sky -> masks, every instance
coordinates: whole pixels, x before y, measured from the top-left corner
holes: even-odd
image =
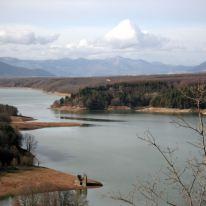
[[[0,0],[0,56],[5,57],[12,57],[24,59],[48,59],[71,58],[83,58],[94,59],[111,58],[116,56],[120,56],[135,59],[142,59],[150,61],[156,61],[168,64],[173,64],[196,65],[206,60],[206,0],[103,0],[4,0]]]

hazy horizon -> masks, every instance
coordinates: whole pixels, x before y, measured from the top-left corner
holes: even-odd
[[[152,62],[159,62],[176,65],[197,65],[206,60],[205,56],[206,50],[206,12],[205,14],[206,2],[203,0],[180,1],[159,0],[155,1],[147,0],[143,2],[139,1],[123,0],[106,1],[102,2],[97,0],[78,0],[74,2],[66,0],[38,1],[15,0],[11,2],[4,0],[0,2],[1,11],[0,16],[0,50],[1,56],[25,59],[50,59],[73,58],[99,59],[110,58],[118,56],[134,59],[141,59]]]
[[[116,55],[118,56],[104,57],[89,58],[83,57],[65,57],[47,58],[43,59],[39,58],[40,59],[24,58],[13,57],[5,56],[0,56],[0,59],[14,59],[22,61],[50,61],[67,60],[82,60],[80,59],[92,61],[93,60],[107,60],[111,59],[115,60],[116,58],[120,58],[132,60],[137,61],[143,61],[149,63],[159,63],[164,65],[179,66],[189,66],[187,67],[193,66],[197,66],[202,64],[206,62],[206,57],[205,60],[201,61],[200,62],[195,64],[195,63],[182,64],[174,63],[170,63],[158,61],[151,61],[146,59],[134,58],[120,56]],[[5,63],[10,64],[12,64],[11,63],[4,61]],[[13,65],[15,65],[14,63]]]

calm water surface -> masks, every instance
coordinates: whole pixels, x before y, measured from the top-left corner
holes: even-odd
[[[123,205],[119,202],[104,196],[114,192],[121,192],[126,193],[131,189],[137,178],[142,179],[146,179],[148,175],[158,171],[164,163],[158,153],[152,150],[149,146],[137,139],[137,135],[144,135],[145,130],[149,129],[161,144],[177,147],[180,151],[181,156],[178,160],[180,164],[184,161],[185,156],[192,152],[193,147],[185,143],[195,137],[191,132],[182,128],[177,128],[169,122],[176,116],[163,115],[122,113],[121,114],[109,113],[101,113],[73,114],[63,113],[59,114],[49,109],[50,104],[59,97],[36,90],[29,89],[3,88],[0,91],[0,103],[15,105],[23,115],[34,117],[39,120],[50,121],[70,121],[81,122],[94,125],[90,127],[50,128],[35,130],[26,132],[33,134],[38,141],[38,148],[36,152],[41,162],[41,165],[62,171],[75,174],[82,173],[86,173],[89,177],[101,181],[104,185],[102,189],[89,190],[88,194],[89,206],[112,206]],[[194,121],[194,116],[186,116],[188,121]],[[72,119],[60,119],[61,116],[72,117]],[[3,201],[0,205],[9,205],[7,201]],[[78,120],[74,119],[78,116]]]

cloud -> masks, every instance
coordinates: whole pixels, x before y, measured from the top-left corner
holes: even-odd
[[[161,37],[162,36],[152,34],[146,31],[142,31],[133,23],[127,19],[122,21],[116,26],[110,30],[105,32],[98,38],[94,39],[80,38],[80,40],[67,41],[70,33],[62,33],[61,38],[63,35],[68,37],[62,43],[62,39],[55,43],[50,45],[47,54],[55,58],[69,57],[74,58],[84,57],[85,58],[103,58],[117,56],[125,56],[127,57],[137,55],[144,52],[156,51],[165,50],[171,50],[171,43],[169,39]]]
[[[93,43],[88,41],[87,39],[81,39],[81,40],[75,43],[68,43],[66,46],[66,48],[71,49],[89,49],[94,47]]]
[[[36,27],[29,25],[4,25],[0,26],[0,53],[5,56],[8,56],[27,59],[40,59],[73,58],[105,58],[117,56],[121,56],[131,58],[140,58],[152,61],[162,61],[166,63],[190,64],[187,62],[198,63],[205,59],[206,43],[205,41],[206,27],[195,28],[184,28],[154,29],[148,32],[141,29],[130,20],[127,19],[122,21],[114,27],[100,29],[100,27],[71,27],[51,30],[40,27]],[[62,35],[51,35],[57,33]]]
[[[144,31],[145,32],[141,31],[134,23],[127,19],[122,21],[119,24],[109,31],[104,35],[98,39],[90,41],[84,38],[79,41],[74,42],[70,42],[66,44],[65,48],[76,53],[80,52],[81,54],[83,49],[85,53],[86,52],[94,54],[95,52],[99,53],[104,51],[105,52],[122,52],[130,50],[134,51],[146,49],[148,49],[161,48],[167,44],[169,40],[165,38],[154,35]]]
[[[122,49],[126,48],[133,47],[141,49],[146,48],[153,48],[162,47],[165,42],[169,41],[165,38],[159,37],[157,36],[144,31],[142,31],[133,23],[128,19],[122,21],[110,31],[106,34],[104,38],[106,42],[110,44],[112,47],[117,48],[122,48]]]
[[[138,43],[137,33],[140,31],[137,31],[137,27],[128,20],[125,20],[121,22],[106,34],[104,38],[106,42],[107,42],[116,47],[116,46],[121,48],[122,47],[128,47]]]
[[[58,39],[59,35],[57,34],[47,35],[49,34],[43,35],[39,35],[35,33],[36,32],[30,30],[13,28],[14,29],[8,28],[0,28],[0,43],[3,44],[18,44],[27,45],[38,44],[43,45],[54,42],[55,41]]]

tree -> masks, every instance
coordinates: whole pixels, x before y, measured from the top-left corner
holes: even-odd
[[[11,116],[16,116],[18,113],[18,109],[16,107],[8,105],[0,104],[0,113],[5,113]]]
[[[161,205],[180,206],[178,205],[187,206],[206,206],[206,127],[201,107],[206,101],[205,97],[206,92],[203,85],[198,85],[195,87],[191,87],[189,92],[190,96],[184,93],[181,94],[191,101],[196,105],[197,123],[195,126],[185,120],[184,118],[180,117],[176,120],[171,122],[176,125],[174,126],[186,128],[198,134],[199,137],[200,138],[193,142],[189,142],[197,149],[199,156],[188,157],[185,163],[186,167],[179,167],[176,161],[176,150],[169,147],[165,148],[158,144],[155,138],[152,133],[148,130],[143,137],[139,136],[138,135],[138,139],[148,144],[152,147],[158,152],[159,152],[164,161],[166,165],[165,170],[156,176],[153,177],[153,181],[149,181],[139,182],[134,185],[134,189],[127,195],[121,194],[111,196],[113,199],[120,200],[127,204],[134,206],[138,205],[137,198],[144,198],[144,205],[148,205],[155,206]],[[175,192],[175,198],[167,196],[167,190]],[[142,203],[139,204],[143,205]]]
[[[22,191],[22,195],[16,196],[12,205],[15,206],[19,205],[26,206],[87,206],[89,205],[87,199],[87,190],[77,190],[61,191],[51,192],[49,191],[54,191],[57,189],[51,184],[44,184],[39,186],[33,187],[29,186]],[[46,192],[39,193],[39,189],[40,191],[44,191]]]
[[[36,148],[37,148],[37,144],[38,142],[36,141],[34,136],[30,134],[27,133],[23,135],[23,144],[26,148],[27,151],[32,153],[35,152]]]

